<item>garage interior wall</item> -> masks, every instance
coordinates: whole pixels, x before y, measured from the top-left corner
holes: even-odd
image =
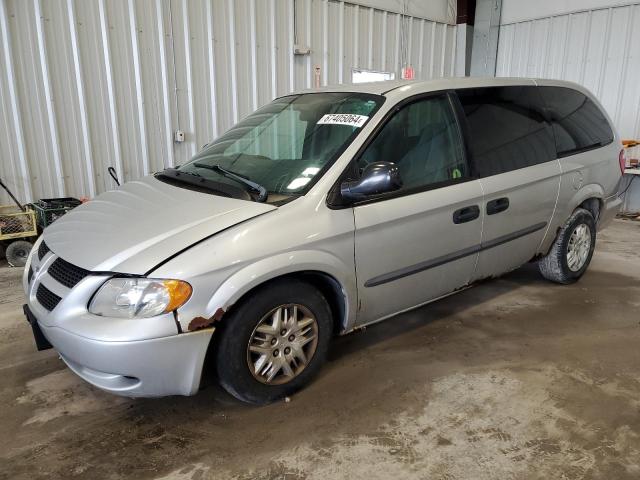
[[[621,4],[617,2],[597,0],[565,2],[547,1],[546,6],[550,7],[548,16],[530,19],[517,18],[528,11],[517,7],[529,5],[528,12],[533,13],[533,5],[544,7],[545,3],[531,2],[520,0],[503,0],[503,22],[500,27],[497,66],[497,76],[533,77],[570,80],[584,85],[597,96],[613,120],[623,139],[640,139],[640,12],[640,2]],[[571,7],[588,6],[594,8],[563,12],[557,10],[567,6]],[[601,4],[614,5],[602,8]]]
[[[399,79],[402,66],[413,65],[417,79],[454,75],[456,31],[455,2],[440,0],[437,22],[414,15],[426,9],[415,2],[388,1],[390,12],[375,7],[382,2],[366,4],[327,0],[0,0],[0,176],[21,201],[64,196],[91,197],[115,186],[106,171],[113,165],[120,179],[131,180],[168,166],[180,165],[203,146],[254,109],[283,94],[315,85],[317,66],[321,85],[350,82],[352,67],[394,72]],[[294,55],[294,44],[310,48],[310,55]],[[175,130],[185,131],[184,143],[174,143]],[[0,191],[0,204],[10,203],[7,195]]]

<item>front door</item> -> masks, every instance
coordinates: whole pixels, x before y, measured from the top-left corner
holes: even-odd
[[[368,163],[382,161],[393,162],[398,165],[403,184],[399,191],[367,199],[353,207],[355,219],[355,254],[359,301],[359,323],[371,322],[434,299],[468,283],[475,268],[481,236],[482,216],[482,191],[479,181],[472,179],[465,155],[459,127],[453,112],[451,98],[445,93],[411,101],[398,110],[385,124],[356,162],[360,173]]]

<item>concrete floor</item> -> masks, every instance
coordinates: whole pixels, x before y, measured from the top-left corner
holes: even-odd
[[[542,281],[532,265],[416,311],[393,318],[366,331],[337,339],[327,366],[313,384],[287,402],[259,408],[238,404],[214,386],[203,389],[196,397],[135,400],[114,397],[88,386],[66,369],[53,351],[36,353],[30,331],[21,314],[20,270],[0,267],[0,479],[69,478],[254,479],[403,478],[428,479],[640,479],[640,222],[617,221],[601,235],[591,268],[577,285],[559,286]]]

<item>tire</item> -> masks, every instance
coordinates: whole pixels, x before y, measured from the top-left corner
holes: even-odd
[[[539,270],[545,279],[562,284],[570,284],[576,282],[586,271],[590,263],[596,243],[596,227],[593,215],[585,209],[577,208],[560,230],[548,254],[538,262]],[[570,247],[575,252],[580,251],[583,255],[571,256],[569,252]],[[575,245],[580,237],[580,247],[571,247],[570,244]],[[585,244],[588,243],[588,250]]]
[[[298,280],[282,280],[267,285],[259,289],[230,313],[216,333],[215,354],[215,366],[219,382],[224,389],[238,399],[252,404],[263,405],[292,394],[307,384],[320,369],[325,360],[333,330],[333,324],[330,307],[322,294],[309,284]],[[276,313],[280,308],[280,318],[293,318],[294,304],[297,312],[296,322],[289,320],[277,326]],[[298,356],[301,349],[308,361],[306,365]],[[289,365],[276,368],[279,361]],[[266,378],[275,373],[275,377],[270,380]],[[316,323],[309,323],[309,319],[314,319]],[[270,362],[275,366],[270,368]],[[285,368],[291,369],[285,373]]]
[[[7,262],[12,266],[17,267],[21,267],[25,266],[27,259],[33,245],[29,242],[22,240],[17,240],[8,245],[5,253]]]

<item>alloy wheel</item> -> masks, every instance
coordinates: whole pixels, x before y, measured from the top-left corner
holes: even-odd
[[[576,272],[580,270],[585,264],[589,254],[591,246],[591,233],[588,226],[585,224],[579,224],[574,230],[569,240],[567,248],[567,265],[571,271]]]
[[[279,306],[267,313],[259,322],[251,334],[247,348],[247,363],[254,378],[262,383],[272,385],[278,385],[286,383],[298,376],[306,367],[312,359],[315,353],[318,341],[318,324],[316,319],[309,309],[302,305],[296,304],[288,304]]]

